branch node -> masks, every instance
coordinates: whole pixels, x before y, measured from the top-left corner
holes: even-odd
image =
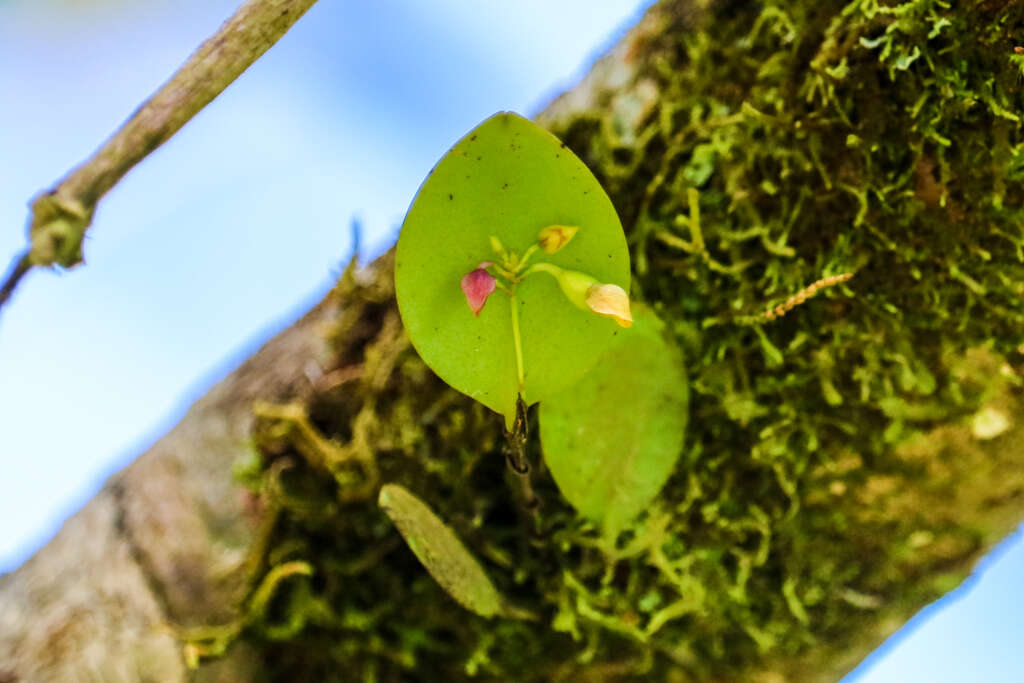
[[[29,230],[30,247],[29,257],[32,265],[45,266],[56,265],[66,268],[70,268],[82,262],[82,244],[87,229],[91,223],[92,211],[76,200],[63,197],[54,191],[38,195],[31,205],[32,215]]]

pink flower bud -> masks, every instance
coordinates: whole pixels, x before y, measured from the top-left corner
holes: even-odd
[[[461,280],[461,287],[471,311],[478,317],[483,308],[489,295],[496,290],[496,278],[485,270],[493,263],[486,261],[480,263],[477,268],[466,274]]]

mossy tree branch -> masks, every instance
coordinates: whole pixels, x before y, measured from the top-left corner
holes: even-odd
[[[538,545],[527,543],[502,471],[500,419],[434,378],[410,349],[394,304],[392,253],[358,276],[349,270],[327,300],[202,399],[175,430],[121,474],[28,564],[0,581],[0,679],[60,680],[92,667],[93,676],[185,680],[179,625],[219,627],[192,652],[207,655],[195,675],[280,680],[400,680],[443,676],[451,680],[666,680],[835,681],[921,608],[957,585],[980,557],[1024,519],[1024,190],[1024,129],[1019,75],[1024,62],[1010,42],[1024,24],[1024,5],[1013,3],[735,2],[667,1],[658,4],[581,86],[539,117],[598,173],[625,222],[635,263],[634,293],[659,309],[685,350],[691,389],[690,426],[679,467],[649,512],[613,547],[603,546],[560,495],[542,466],[532,470],[545,535]],[[482,618],[458,610],[402,543],[374,503],[367,480],[399,483],[426,500],[484,564],[499,589],[540,616],[538,623]],[[856,269],[856,279],[827,290],[771,324],[699,326],[711,317],[753,311]],[[313,571],[277,582],[265,613],[237,628],[255,589],[301,561]],[[227,471],[249,442],[261,452],[244,470],[249,492],[234,488]],[[256,399],[291,407],[287,413],[252,409]]]
[[[282,37],[317,0],[248,0],[208,39],[195,51],[173,76],[134,112],[131,116],[91,157],[75,168],[52,188],[40,194],[32,201],[29,222],[29,248],[15,258],[0,288],[0,307],[10,297],[19,282],[32,267],[55,265],[68,268],[82,262],[82,243],[99,201],[134,166],[169,139]]]

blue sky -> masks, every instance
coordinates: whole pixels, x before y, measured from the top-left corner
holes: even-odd
[[[0,319],[0,572],[18,566],[97,490],[105,478],[164,433],[211,384],[319,297],[350,253],[352,218],[362,221],[364,252],[376,254],[392,244],[405,209],[427,170],[460,135],[498,109],[532,114],[561,89],[572,84],[649,1],[531,0],[378,0],[371,2],[320,1],[284,40],[186,128],[127,177],[102,203],[86,248],[87,266],[64,274],[33,273]],[[27,200],[91,152],[234,8],[237,0],[0,0],[0,258],[4,261],[23,245]],[[985,561],[983,575],[927,611],[850,677],[849,681],[1024,681],[1024,545],[1018,536]]]

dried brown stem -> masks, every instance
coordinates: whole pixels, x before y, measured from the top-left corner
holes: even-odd
[[[527,418],[527,407],[523,399],[519,397],[516,408],[516,417],[512,430],[505,433],[506,441],[504,450],[511,480],[515,488],[522,518],[528,525],[531,536],[538,536],[541,530],[539,517],[540,501],[533,488],[530,471],[530,465],[525,453],[529,435],[529,426]]]

